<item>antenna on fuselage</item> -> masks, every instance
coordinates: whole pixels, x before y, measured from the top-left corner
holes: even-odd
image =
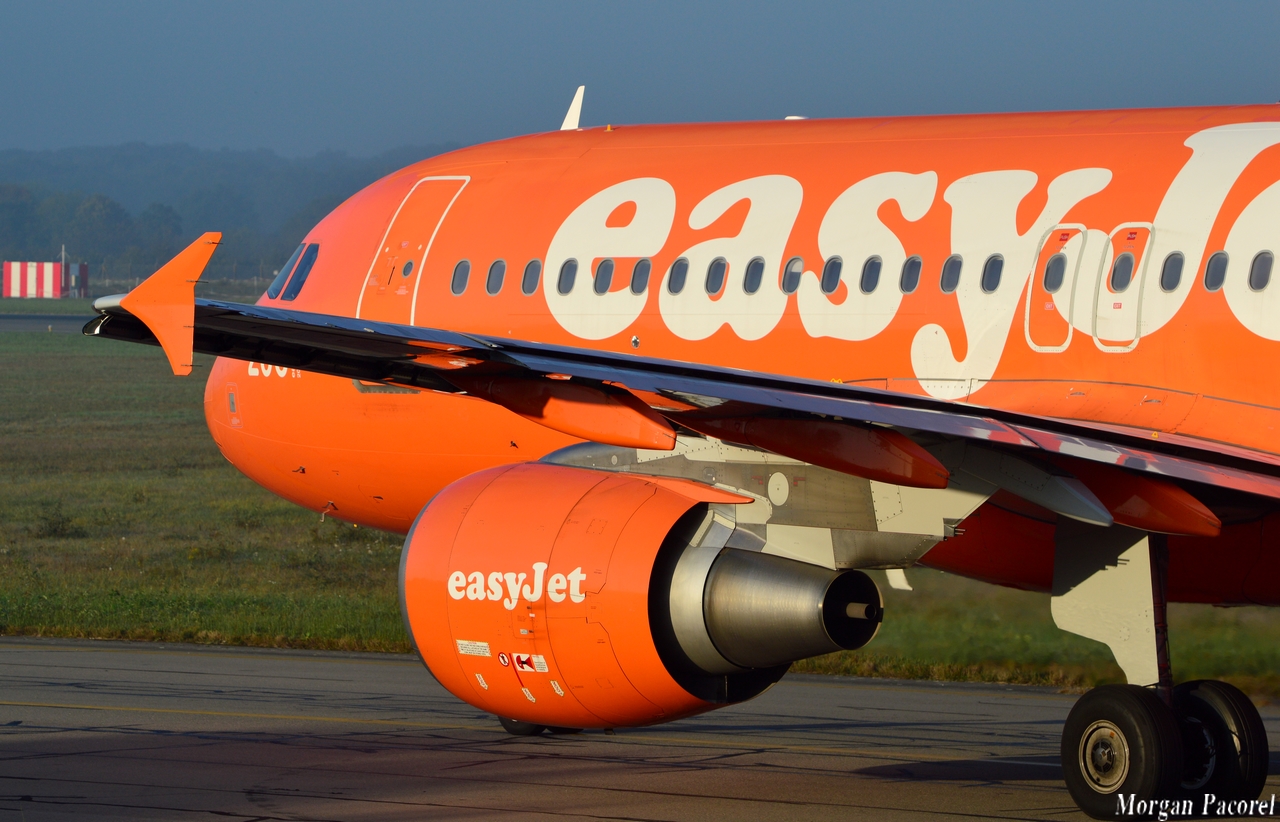
[[[577,89],[561,126],[559,130],[575,130],[579,128],[580,117],[585,87],[584,85],[580,85]]]

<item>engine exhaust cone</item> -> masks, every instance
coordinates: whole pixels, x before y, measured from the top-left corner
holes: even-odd
[[[840,572],[764,553],[727,548],[721,551],[708,572],[702,601],[707,634],[722,658],[741,668],[766,668],[817,655],[863,647],[877,634],[883,615],[883,601],[874,580],[860,571]]]

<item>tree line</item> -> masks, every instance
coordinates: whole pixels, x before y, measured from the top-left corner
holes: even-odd
[[[203,279],[269,277],[289,256],[306,232],[344,199],[380,177],[410,163],[456,147],[452,145],[397,149],[372,158],[352,158],[334,151],[303,159],[288,159],[263,151],[215,151],[190,147],[133,145],[35,152],[12,150],[0,152],[0,260],[58,260],[64,247],[68,262],[88,262],[91,282],[145,278],[204,231],[223,231],[223,241]]]
[[[117,279],[148,275],[173,256],[205,229],[188,229],[177,209],[162,203],[152,203],[133,216],[122,204],[103,194],[39,193],[21,184],[0,183],[0,256],[5,260],[58,260],[65,247],[68,262],[88,262],[91,267],[91,278]],[[274,232],[265,232],[250,226],[236,226],[226,230],[210,274],[215,276],[254,277],[284,262],[308,230],[345,197],[335,194],[315,200]]]

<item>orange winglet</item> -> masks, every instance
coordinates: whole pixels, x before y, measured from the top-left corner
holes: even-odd
[[[946,488],[949,480],[948,470],[922,447],[904,435],[891,429],[824,420],[753,417],[731,418],[704,418],[681,415],[680,422],[699,432],[725,440],[750,445],[825,468],[882,482],[921,488]]]
[[[204,234],[121,299],[120,306],[143,322],[155,336],[167,356],[174,374],[180,376],[190,375],[193,365],[193,352],[195,284],[203,272],[222,237],[221,232],[209,232]]]
[[[1152,532],[1182,535],[1216,537],[1221,532],[1221,520],[1192,495],[1175,484],[1145,475],[1140,475],[1091,461],[1055,456],[1052,461],[1072,473],[1091,490],[1111,513],[1116,523]]]

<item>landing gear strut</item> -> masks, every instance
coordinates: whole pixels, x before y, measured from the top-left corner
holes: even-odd
[[[1053,613],[1059,627],[1108,643],[1131,684],[1101,686],[1086,693],[1072,709],[1062,732],[1061,761],[1068,790],[1081,810],[1095,818],[1116,818],[1122,807],[1153,800],[1194,799],[1213,793],[1219,800],[1253,800],[1261,794],[1267,774],[1269,754],[1266,734],[1257,710],[1242,692],[1225,682],[1192,681],[1174,687],[1169,658],[1166,615],[1167,537],[1119,528],[1098,529],[1074,524],[1060,525],[1055,566]]]

